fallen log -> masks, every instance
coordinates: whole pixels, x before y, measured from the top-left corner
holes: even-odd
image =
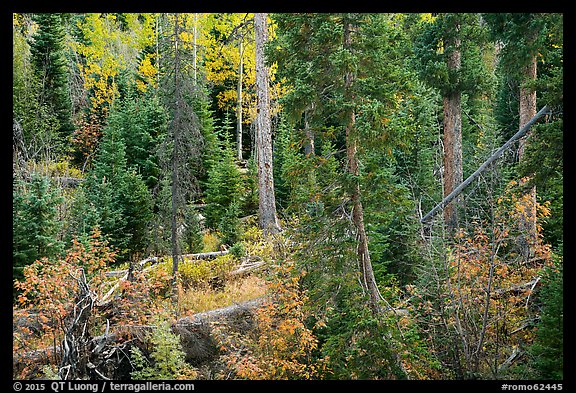
[[[246,314],[246,312],[251,312],[264,304],[267,298],[265,297],[261,297],[240,303],[235,303],[232,305],[225,307],[195,314],[189,317],[185,317],[178,320],[175,325],[178,326],[184,326],[199,325],[217,321],[228,320],[237,318],[238,316],[242,316]]]
[[[267,263],[257,256],[249,257],[244,259],[241,265],[239,265],[236,269],[232,271],[227,273],[226,276],[230,278],[235,278],[250,273],[259,269],[263,267]]]
[[[177,320],[173,325],[173,331],[180,336],[182,346],[188,362],[195,366],[215,359],[219,353],[219,347],[214,336],[213,324],[226,325],[227,329],[245,333],[254,327],[253,313],[266,302],[267,297],[262,297],[213,310],[202,312]],[[55,359],[61,358],[63,353],[61,345],[19,353],[13,353],[13,376],[21,377],[20,373],[26,368],[32,373],[31,377],[42,377],[42,366],[54,363]],[[91,338],[87,346],[91,357],[89,364],[99,364],[95,359],[105,358],[107,363],[111,362],[112,354],[119,354],[113,361],[126,363],[129,352],[125,347],[126,343],[123,339],[123,335],[114,332]],[[126,332],[132,331],[139,332],[154,329],[156,326],[122,326],[121,329]],[[127,375],[111,375],[113,368],[110,364],[107,368],[106,378],[121,379]],[[134,339],[129,345],[136,345],[138,339]],[[121,368],[126,372],[125,365]],[[142,337],[140,333],[135,337]]]
[[[184,254],[180,257],[193,260],[206,259],[216,258],[216,257],[225,255],[229,253],[229,250],[225,250],[221,251],[203,253],[189,254]],[[127,273],[129,269],[124,269],[120,270],[116,270],[105,273],[106,277],[116,277],[121,276]],[[149,257],[137,263],[136,266],[143,267],[146,263],[151,262],[153,264],[158,263],[159,257]]]
[[[216,257],[225,255],[229,253],[229,250],[225,250],[221,251],[203,253],[189,254],[184,254],[180,257],[190,259],[207,259],[216,258]]]

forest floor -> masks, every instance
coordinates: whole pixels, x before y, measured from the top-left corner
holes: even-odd
[[[106,284],[95,291],[94,302],[90,315],[91,332],[83,336],[93,354],[95,341],[107,336],[115,338],[108,345],[120,347],[126,338],[118,339],[130,328],[128,341],[136,338],[141,341],[137,346],[145,345],[146,339],[140,328],[152,325],[156,315],[170,315],[174,333],[178,334],[188,363],[192,364],[198,371],[197,378],[207,378],[224,367],[220,357],[218,335],[230,332],[243,334],[253,327],[254,310],[260,305],[268,290],[266,271],[271,251],[269,243],[263,240],[256,229],[246,231],[242,241],[243,251],[241,255],[214,251],[213,238],[205,237],[205,246],[202,253],[184,255],[179,270],[178,297],[171,296],[171,280],[172,258],[167,256],[147,258],[151,262],[139,264],[140,280],[146,283],[144,287],[136,287],[134,296],[126,289],[128,270],[127,264],[103,269]],[[68,326],[71,313],[75,313],[74,298],[64,300],[66,312],[59,316],[35,307],[13,307],[13,335],[15,348],[13,360],[14,378],[45,378],[47,369],[58,370],[62,350],[60,345],[66,332],[74,330]]]

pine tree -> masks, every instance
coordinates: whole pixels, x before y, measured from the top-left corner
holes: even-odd
[[[31,45],[32,62],[42,83],[42,101],[50,104],[60,123],[59,132],[64,140],[72,134],[74,127],[71,121],[72,112],[68,78],[68,68],[65,42],[64,15],[59,13],[43,13],[34,15],[34,20],[38,25],[38,31],[33,37]]]
[[[84,185],[87,202],[96,209],[96,221],[84,226],[90,229],[97,224],[101,227],[103,233],[108,237],[111,246],[115,247],[119,252],[119,260],[125,259],[133,255],[143,252],[147,246],[148,223],[152,216],[152,202],[150,193],[141,177],[135,170],[128,168],[127,164],[125,143],[118,129],[111,126],[104,130],[104,134],[96,157],[94,161],[94,168],[88,174]]]
[[[171,233],[172,259],[173,267],[172,272],[175,280],[181,253],[178,235],[178,229],[181,224],[182,211],[190,200],[197,195],[198,183],[198,177],[201,166],[200,161],[204,145],[200,121],[194,111],[193,102],[201,91],[188,74],[191,71],[186,62],[190,55],[190,47],[186,47],[183,38],[186,32],[186,16],[177,13],[169,16],[169,26],[165,27],[172,33],[163,44],[163,64],[167,72],[163,82],[165,105],[168,109],[170,114],[170,120],[168,128],[169,133],[162,146],[164,153],[162,158],[164,167],[170,173],[171,191]]]
[[[533,126],[518,146],[518,177],[530,177],[529,184],[536,187],[542,195],[537,198],[551,201],[552,214],[548,222],[544,224],[546,236],[555,244],[563,242],[561,233],[563,210],[561,184],[563,180],[562,160],[563,148],[562,128],[563,84],[563,15],[554,13],[544,14],[535,13],[499,14],[484,15],[490,29],[492,39],[501,42],[501,47],[498,58],[498,63],[501,82],[499,86],[499,98],[495,110],[505,138],[512,134],[534,115],[538,107],[545,105],[554,110],[546,119],[546,123]]]
[[[242,181],[239,169],[235,161],[235,151],[229,138],[227,123],[226,121],[220,133],[222,138],[220,150],[218,157],[208,172],[208,177],[206,185],[206,201],[207,205],[205,210],[206,222],[206,226],[211,228],[218,229],[226,235],[222,242],[228,243],[237,239],[239,221],[238,218],[241,199],[241,193]]]
[[[291,88],[284,101],[294,123],[313,129],[321,129],[323,134],[314,135],[314,155],[309,147],[309,158],[317,160],[317,194],[309,203],[305,214],[298,216],[303,245],[300,256],[307,272],[306,281],[310,289],[310,296],[320,315],[327,315],[326,304],[337,321],[345,314],[351,319],[334,327],[334,331],[340,328],[341,336],[323,349],[339,363],[341,355],[359,361],[350,375],[359,371],[362,351],[375,342],[364,341],[350,328],[357,325],[358,307],[365,310],[361,319],[365,323],[363,333],[375,337],[388,337],[391,332],[381,318],[385,318],[387,307],[386,296],[381,296],[370,257],[369,238],[370,228],[366,228],[366,216],[373,213],[365,210],[364,197],[373,190],[373,185],[366,181],[369,177],[364,173],[366,157],[370,152],[384,154],[401,144],[405,132],[388,127],[391,119],[404,104],[409,93],[408,74],[404,72],[402,61],[404,48],[401,33],[393,27],[398,21],[392,15],[376,14],[284,14],[277,16],[278,34],[273,59],[277,61]],[[378,370],[372,369],[361,375],[402,376],[400,363],[394,356],[390,341],[382,340],[379,344]],[[311,135],[305,132],[296,139],[304,144],[311,144]],[[362,350],[356,345],[346,346],[346,340],[362,341]],[[367,309],[370,319],[364,319]],[[341,297],[353,298],[349,302]]]
[[[14,180],[13,197],[13,269],[15,278],[22,278],[22,268],[43,257],[53,258],[59,256],[65,247],[58,234],[63,224],[58,219],[58,207],[63,200],[56,188],[51,187],[49,179],[36,173],[32,173],[30,181]]]
[[[464,14],[443,13],[428,20],[422,21],[422,32],[416,37],[417,42],[414,48],[417,59],[417,67],[423,80],[429,85],[439,90],[443,101],[443,184],[444,196],[449,195],[463,180],[462,97],[464,93],[472,94],[487,90],[487,84],[488,80],[479,55],[477,48],[485,39],[478,20],[478,15],[472,14]],[[458,198],[444,208],[444,221],[449,234],[453,234],[459,225],[458,214],[458,206],[462,203]]]

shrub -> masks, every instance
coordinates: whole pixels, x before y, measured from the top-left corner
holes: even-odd
[[[171,325],[168,321],[159,319],[156,326],[153,331],[149,340],[149,344],[151,347],[150,356],[148,359],[139,348],[135,346],[131,348],[131,359],[135,369],[131,373],[131,377],[136,380],[161,379],[167,380],[172,379],[192,379],[196,378],[196,371],[191,368],[185,361],[185,354],[182,348],[179,336],[173,333],[171,329]]]

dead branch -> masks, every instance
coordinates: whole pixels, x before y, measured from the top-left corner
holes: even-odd
[[[105,273],[106,277],[116,277],[122,275],[127,275],[129,269],[124,269],[122,270],[118,270],[107,272]],[[160,257],[150,257],[138,262],[136,265],[137,267],[141,268],[147,263],[151,262],[153,264],[152,265],[158,262],[159,258]]]
[[[267,263],[257,256],[249,257],[244,259],[241,265],[240,265],[234,270],[226,274],[227,277],[238,277],[258,270],[263,267]]]
[[[203,253],[189,254],[185,254],[181,256],[183,258],[195,260],[193,259],[207,259],[216,258],[216,257],[225,255],[229,253],[229,250],[225,250],[221,251]]]
[[[471,183],[478,177],[497,159],[509,148],[512,143],[523,137],[537,120],[544,115],[550,113],[550,109],[546,106],[545,106],[511,138],[503,145],[491,156],[471,175],[465,180],[429,212],[420,220],[422,224],[428,221],[439,211],[444,208],[466,188]]]
[[[522,351],[518,348],[520,347],[515,347],[512,352],[512,353],[498,368],[498,372],[501,372],[508,368],[522,353]]]
[[[530,282],[518,284],[507,288],[503,288],[492,291],[492,296],[496,297],[511,292],[519,292],[527,290],[533,290],[534,288],[538,283],[540,279],[540,277],[536,277],[536,278],[530,281]]]

